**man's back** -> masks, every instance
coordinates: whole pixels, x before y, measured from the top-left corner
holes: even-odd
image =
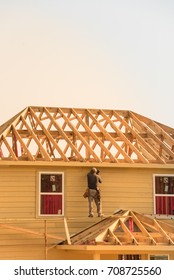
[[[88,184],[88,188],[92,189],[96,189],[97,187],[97,177],[95,173],[91,172],[90,171],[87,175]]]
[[[93,209],[93,202],[95,202],[97,209],[98,217],[102,217],[101,206],[101,201],[100,190],[98,186],[98,184],[102,182],[101,177],[96,174],[100,172],[96,168],[92,168],[90,172],[87,174],[88,190],[89,188],[88,193],[89,209],[89,213],[88,217],[92,217],[94,216]]]

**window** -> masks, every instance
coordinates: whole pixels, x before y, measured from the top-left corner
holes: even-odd
[[[63,173],[43,173],[43,172],[39,174],[39,215],[47,215],[58,216],[63,215]]]
[[[141,260],[141,255],[135,255],[129,254],[131,255],[119,255],[118,258],[120,260]]]
[[[154,202],[155,210],[154,208],[155,214],[157,214],[174,215],[174,176],[168,175],[154,175]]]
[[[169,260],[168,255],[150,255],[149,258],[151,260],[168,260],[168,258]]]

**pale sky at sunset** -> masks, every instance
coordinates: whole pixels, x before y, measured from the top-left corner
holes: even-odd
[[[0,0],[0,91],[1,101],[0,124],[6,121],[23,109],[28,106],[47,106],[62,107],[116,109],[131,110],[174,128],[174,9],[174,0],[38,0]]]

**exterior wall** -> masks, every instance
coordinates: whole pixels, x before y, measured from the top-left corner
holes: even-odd
[[[37,196],[38,190],[38,173],[42,171],[53,172],[64,172],[65,211],[65,216],[67,220],[70,235],[75,233],[89,226],[93,223],[100,221],[96,217],[92,219],[88,218],[88,201],[82,197],[84,191],[87,185],[86,180],[86,175],[90,168],[88,167],[65,167],[13,166],[0,166],[0,255],[0,259],[33,259],[56,258],[56,254],[52,254],[51,250],[45,251],[45,244],[49,247],[53,246],[60,240],[52,238],[46,239],[44,235],[45,231],[45,226],[44,217],[37,219],[37,210],[38,200]],[[130,209],[140,213],[153,214],[153,174],[174,174],[174,170],[169,169],[129,168],[117,168],[101,167],[100,169],[103,182],[101,185],[102,193],[102,198],[103,212],[106,216],[111,215],[118,209]],[[50,217],[45,219],[47,220],[47,233],[57,235],[66,238],[63,218],[59,217],[55,218]],[[29,230],[26,232],[21,231],[21,228]]]

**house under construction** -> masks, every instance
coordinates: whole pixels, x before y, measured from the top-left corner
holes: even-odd
[[[0,126],[0,259],[174,259],[174,129],[158,122],[131,111],[74,108],[36,107],[31,106],[26,108],[5,123]],[[88,201],[82,197],[87,185],[86,175],[93,166],[100,169],[103,181],[101,185],[102,199],[102,207],[106,218],[88,218]]]

